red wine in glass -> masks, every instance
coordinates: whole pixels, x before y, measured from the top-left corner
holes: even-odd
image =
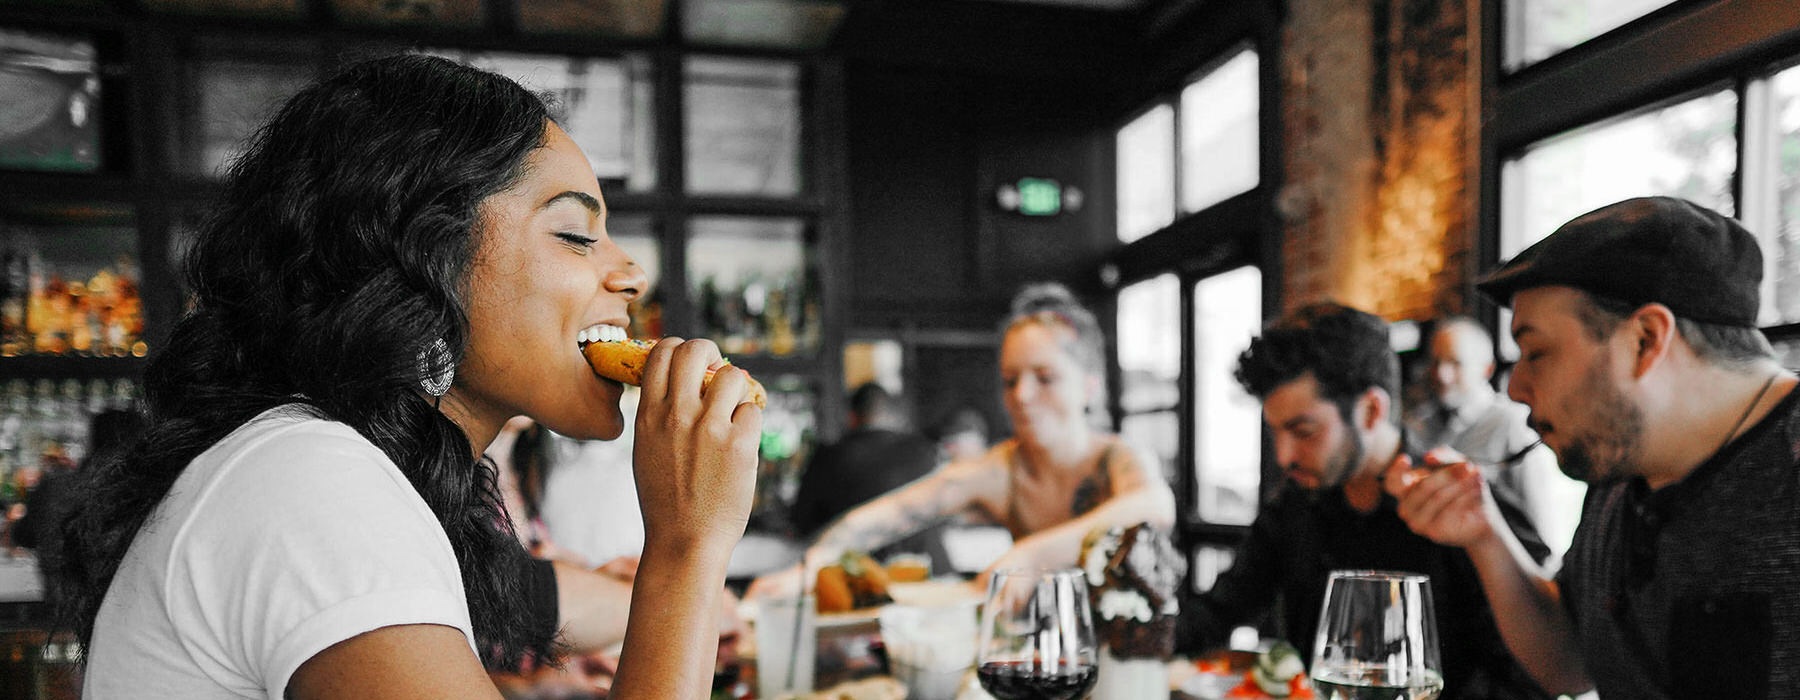
[[[991,577],[978,635],[977,676],[983,688],[997,700],[1079,700],[1086,697],[1097,681],[1097,648],[1083,571],[1075,569],[1047,570],[1000,570]]]
[[[1085,697],[1097,681],[1097,668],[1091,664],[1053,669],[1046,669],[1027,662],[1010,661],[984,663],[976,670],[981,687],[998,700],[1077,700]]]

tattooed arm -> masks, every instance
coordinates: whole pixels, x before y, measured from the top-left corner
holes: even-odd
[[[1104,526],[1126,526],[1144,522],[1165,530],[1172,528],[1176,519],[1173,493],[1155,467],[1155,459],[1121,442],[1119,449],[1102,468],[1107,469],[1112,487],[1112,497],[1093,505],[1100,484],[1085,482],[1072,493],[1068,507],[1079,516],[1060,524],[1037,532],[1016,542],[1011,550],[991,567],[989,571],[1012,567],[1031,567],[1048,568],[1074,565],[1079,557],[1081,544],[1089,530]]]
[[[746,593],[745,599],[797,594],[819,569],[835,560],[847,550],[870,551],[923,529],[946,518],[977,509],[992,513],[1005,497],[1007,478],[1004,459],[997,457],[1002,447],[996,447],[980,458],[948,465],[909,484],[848,511],[822,530],[805,555],[803,571],[800,565],[756,578]]]
[[[943,519],[979,505],[992,512],[991,503],[1001,502],[1005,497],[1006,475],[1002,462],[985,456],[981,459],[951,464],[914,482],[848,511],[820,532],[815,543],[807,552],[807,562],[815,568],[835,559],[846,551],[870,551],[931,526]]]

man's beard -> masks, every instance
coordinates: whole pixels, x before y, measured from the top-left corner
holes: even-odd
[[[1639,443],[1643,430],[1643,413],[1610,381],[1611,359],[1604,359],[1587,376],[1577,395],[1589,397],[1589,427],[1584,434],[1574,436],[1568,445],[1556,453],[1563,472],[1572,478],[1592,484],[1604,484],[1619,481],[1631,475],[1629,463],[1633,446]]]
[[[1322,494],[1342,487],[1352,473],[1360,468],[1364,453],[1364,448],[1359,434],[1352,429],[1346,432],[1346,444],[1327,458],[1318,488],[1311,490],[1312,497],[1316,499]]]

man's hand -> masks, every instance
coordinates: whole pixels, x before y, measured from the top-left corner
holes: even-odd
[[[1405,454],[1397,458],[1384,475],[1384,488],[1399,500],[1398,513],[1413,531],[1440,544],[1466,548],[1495,536],[1494,523],[1502,521],[1478,468],[1451,452],[1427,454],[1424,467],[1415,467]]]

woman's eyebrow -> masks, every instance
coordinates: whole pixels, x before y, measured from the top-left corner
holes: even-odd
[[[550,198],[540,205],[539,210],[546,209],[562,201],[569,200],[576,201],[592,212],[596,216],[604,215],[604,207],[599,200],[586,193],[575,191],[565,191]]]

